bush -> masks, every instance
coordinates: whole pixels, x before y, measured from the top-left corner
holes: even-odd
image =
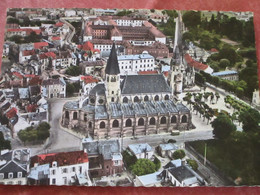
[[[135,164],[137,160],[137,159],[134,155],[130,154],[126,149],[122,154],[124,162],[126,165],[127,166],[129,167]]]
[[[185,157],[186,155],[184,150],[180,149],[181,150],[177,150],[172,154],[172,158],[177,159],[181,159]]]
[[[151,160],[147,159],[138,159],[136,163],[130,167],[130,168],[133,173],[134,174],[138,176],[144,175],[148,174],[153,173],[156,171],[156,166]]]
[[[156,171],[158,171],[161,167],[161,162],[156,156],[153,162],[155,165]]]
[[[189,165],[190,165],[192,169],[196,171],[198,168],[198,164],[195,160],[187,159],[188,166]]]

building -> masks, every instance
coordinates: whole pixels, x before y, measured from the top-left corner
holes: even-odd
[[[89,93],[99,81],[99,79],[93,77],[93,76],[87,75],[89,76],[82,76],[81,78],[82,84],[82,88],[84,95],[88,95]]]
[[[171,157],[175,150],[176,151],[178,148],[178,146],[174,144],[170,143],[166,143],[168,144],[161,144],[158,146],[158,150],[159,154],[163,157]]]
[[[88,155],[89,163],[89,173],[91,178],[99,177],[104,176],[114,175],[123,171],[124,166],[123,162],[123,158],[121,154],[121,146],[119,140],[113,140],[93,141],[92,139],[86,138],[82,140],[82,145],[83,149],[87,151]]]
[[[227,80],[238,81],[239,77],[239,76],[237,71],[229,70],[231,71],[227,71],[215,72],[210,75],[214,76],[219,77],[219,78]]]
[[[15,150],[10,150],[12,151],[7,150],[3,150],[1,151],[0,160],[0,184],[17,185],[17,184],[22,185],[26,185],[27,183],[27,173],[29,170],[30,150],[31,149],[17,149]]]
[[[136,156],[137,159],[151,159],[154,153],[154,150],[153,149],[149,144],[145,143],[143,144],[134,144],[128,145],[128,150],[135,156]]]
[[[74,151],[72,152],[66,152],[46,154],[37,155],[32,157],[30,164],[31,170],[28,176],[28,181],[29,179],[30,184],[39,184],[44,183],[50,185],[74,185],[78,184],[78,177],[84,177],[86,181],[85,185],[91,186],[92,184],[89,178],[88,172],[89,170],[89,165],[88,154],[84,151]]]
[[[162,187],[161,182],[163,181],[160,175],[162,173],[160,172],[156,172],[154,173],[153,173],[145,175],[140,176],[136,176],[136,178],[134,182],[134,186],[137,187]]]
[[[152,56],[147,53],[142,53],[144,54],[134,55],[122,55],[118,56],[118,61],[121,75],[132,74],[137,74],[137,72],[142,71],[153,71],[154,69],[155,64],[155,60],[153,56]]]
[[[63,78],[59,78],[57,79],[51,79],[43,80],[42,83],[42,93],[44,97],[51,98],[65,98],[66,96],[66,83]]]
[[[10,49],[10,45],[8,44],[4,44],[3,47],[3,52],[2,57],[8,57]]]
[[[120,70],[114,43],[108,60],[105,71],[105,78],[104,83],[99,83],[92,89],[87,97],[77,102],[66,102],[63,108],[62,120],[61,124],[70,129],[75,129],[84,135],[90,136],[96,139],[123,136],[130,136],[156,134],[165,132],[169,132],[175,129],[192,129],[191,115],[190,110],[180,102],[175,102],[173,93],[171,88],[172,82],[170,87],[162,74],[140,75],[127,75],[121,83],[120,78]]]
[[[252,101],[252,105],[258,107],[260,107],[260,99],[259,90],[254,89],[256,90],[253,92]]]

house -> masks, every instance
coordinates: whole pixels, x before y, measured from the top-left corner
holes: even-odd
[[[180,159],[175,159],[177,160],[173,160],[168,163],[164,166],[164,169],[173,168],[179,167],[183,165],[185,165],[185,161],[183,161]]]
[[[229,70],[227,71],[225,71],[215,72],[210,75],[215,76],[216,76],[222,79],[229,80],[231,80],[238,81],[239,77],[238,73],[237,71]]]
[[[10,141],[12,137],[12,133],[11,130],[4,125],[1,125],[1,122],[0,125],[0,133],[1,131],[5,140],[9,140]]]
[[[93,141],[92,139],[88,138],[84,138],[82,141],[82,147],[87,150],[89,161],[89,173],[91,178],[95,178],[96,177],[114,175],[122,172],[124,167],[123,164],[123,158],[121,154],[121,146],[119,140],[115,140]]]
[[[203,71],[209,74],[213,73],[213,69],[209,66],[200,62],[199,62],[195,60],[187,53],[184,56],[185,60],[185,64],[186,62],[188,66],[193,67],[194,67],[195,71],[200,72],[198,71]]]
[[[174,151],[176,151],[178,148],[178,146],[172,143],[169,143],[165,144],[161,144],[158,146],[158,150],[159,154],[163,157],[171,157]]]
[[[19,63],[22,63],[31,59],[33,55],[36,55],[35,50],[21,50],[19,54]]]
[[[189,187],[200,186],[205,184],[203,179],[194,171],[188,166],[187,165],[183,165],[175,168],[170,168],[165,171],[167,172],[166,176],[168,180],[169,181],[175,186],[185,187]]]
[[[42,85],[42,90],[43,96],[47,97],[48,98],[65,98],[66,96],[66,83],[63,78],[60,78],[56,79],[49,79],[43,80]]]
[[[82,76],[81,78],[82,84],[82,88],[84,95],[88,95],[90,91],[91,90],[92,90],[95,85],[96,87],[96,85],[99,81],[99,79],[92,77],[94,76],[88,75],[86,76]]]
[[[81,67],[82,74],[94,74],[94,73],[96,69],[100,69],[104,67],[105,63],[103,60],[98,60],[96,61],[85,61],[79,64],[80,69]]]
[[[160,175],[161,172],[157,172],[153,173],[145,175],[140,176],[136,176],[136,178],[134,182],[134,186],[137,187],[160,187],[162,186],[161,183],[163,181],[161,176]]]
[[[78,184],[78,178],[84,178],[86,182],[83,184],[86,185],[91,186],[92,184],[89,178],[88,172],[89,168],[89,164],[88,155],[85,151],[74,151],[70,152],[64,152],[58,153],[42,154],[31,157],[30,167],[31,169],[28,175],[28,180],[30,184],[37,184],[60,185],[74,185]]]
[[[153,156],[154,152],[153,148],[148,144],[146,143],[142,144],[132,144],[128,146],[129,151],[134,155],[135,155],[137,159],[144,158],[149,159]]]
[[[10,150],[12,151],[7,150],[3,150],[1,151],[0,160],[0,184],[17,185],[17,184],[22,185],[26,185],[27,183],[27,179],[26,177],[29,170],[30,150],[31,149],[18,149],[14,150]]]
[[[7,57],[9,54],[10,48],[9,44],[7,44],[5,43],[3,47],[3,52],[2,57]]]

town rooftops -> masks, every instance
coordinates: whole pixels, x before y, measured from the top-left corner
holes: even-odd
[[[44,179],[44,176],[47,176],[45,175],[49,176],[49,171],[50,165],[48,164],[45,164],[41,165],[34,167],[31,168],[30,172],[27,177],[31,179],[37,180]]]
[[[95,78],[93,78],[93,76],[88,75],[86,76],[82,76],[81,79],[82,80],[87,84],[90,83],[95,83],[99,82],[99,80]]]
[[[208,65],[206,65],[197,61],[193,60],[191,56],[190,55],[186,53],[184,57],[189,66],[194,67],[195,69],[204,71],[205,70],[208,68]]]
[[[139,70],[138,75],[145,75],[158,74],[158,71],[156,70],[152,70],[154,71],[140,71]]]
[[[91,90],[89,94],[92,95],[97,95],[95,94],[100,95],[105,95],[105,89],[106,91],[105,86],[103,83],[99,83],[101,84],[98,84]]]
[[[35,42],[34,45],[35,50],[36,49],[40,49],[44,47],[48,47],[49,44],[46,42]]]
[[[162,177],[161,179],[160,174],[162,172],[154,172],[156,173],[146,174],[148,175],[137,176],[139,181],[141,182],[142,186],[151,186],[151,185],[153,186],[161,182],[162,181]]]
[[[172,143],[168,143],[166,144],[161,144],[159,145],[162,150],[167,150],[165,151],[170,150],[177,150],[178,148],[178,146]]]
[[[173,160],[168,163],[164,166],[164,169],[172,168],[175,167],[173,168],[179,167],[183,164],[182,163],[181,159],[175,159],[177,160]]]
[[[30,166],[33,167],[35,163],[38,163],[38,165],[49,164],[52,168],[52,164],[53,162],[57,162],[57,166],[65,166],[77,164],[80,164],[88,162],[88,154],[83,151],[75,151],[71,152],[68,152],[54,153],[37,155],[32,157]]]
[[[42,85],[44,86],[51,85],[56,85],[61,84],[62,85],[66,85],[66,84],[63,78],[60,78],[56,79],[47,79],[42,81]]]
[[[148,144],[146,143],[142,143],[144,144],[134,144],[128,145],[129,149],[136,155],[137,154],[139,154],[147,152],[153,151],[152,147]]]
[[[142,93],[142,94],[146,93],[150,94],[157,93],[171,93],[171,90],[162,74],[156,74],[152,75],[127,75],[122,83],[121,88],[121,94],[138,94]]]
[[[180,166],[175,168],[169,169],[168,170],[181,184],[184,180],[189,179],[195,177],[194,173],[186,166]]]
[[[213,76],[221,76],[232,75],[236,75],[239,73],[237,71],[229,70],[230,71],[225,71],[217,72],[210,74]]]

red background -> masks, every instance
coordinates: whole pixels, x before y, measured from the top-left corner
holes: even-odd
[[[6,8],[28,8],[32,7],[37,8],[69,8],[73,7],[80,8],[116,8],[155,9],[165,9],[188,10],[210,10],[233,11],[250,11],[254,12],[254,18],[256,41],[258,63],[258,67],[260,67],[259,61],[260,57],[259,49],[260,47],[260,0],[102,0],[104,1],[96,0],[0,0],[0,55],[2,52],[3,39],[6,16]],[[55,195],[64,194],[124,194],[128,193],[137,194],[244,194],[248,194],[252,195],[256,194],[260,194],[260,187],[231,187],[218,188],[210,187],[188,188],[180,188],[176,187],[172,188],[151,188],[117,187],[73,187],[39,186],[0,186],[0,194],[49,194],[57,194]],[[260,71],[258,71],[258,76],[260,79]],[[0,59],[0,65],[1,63],[1,57]]]

